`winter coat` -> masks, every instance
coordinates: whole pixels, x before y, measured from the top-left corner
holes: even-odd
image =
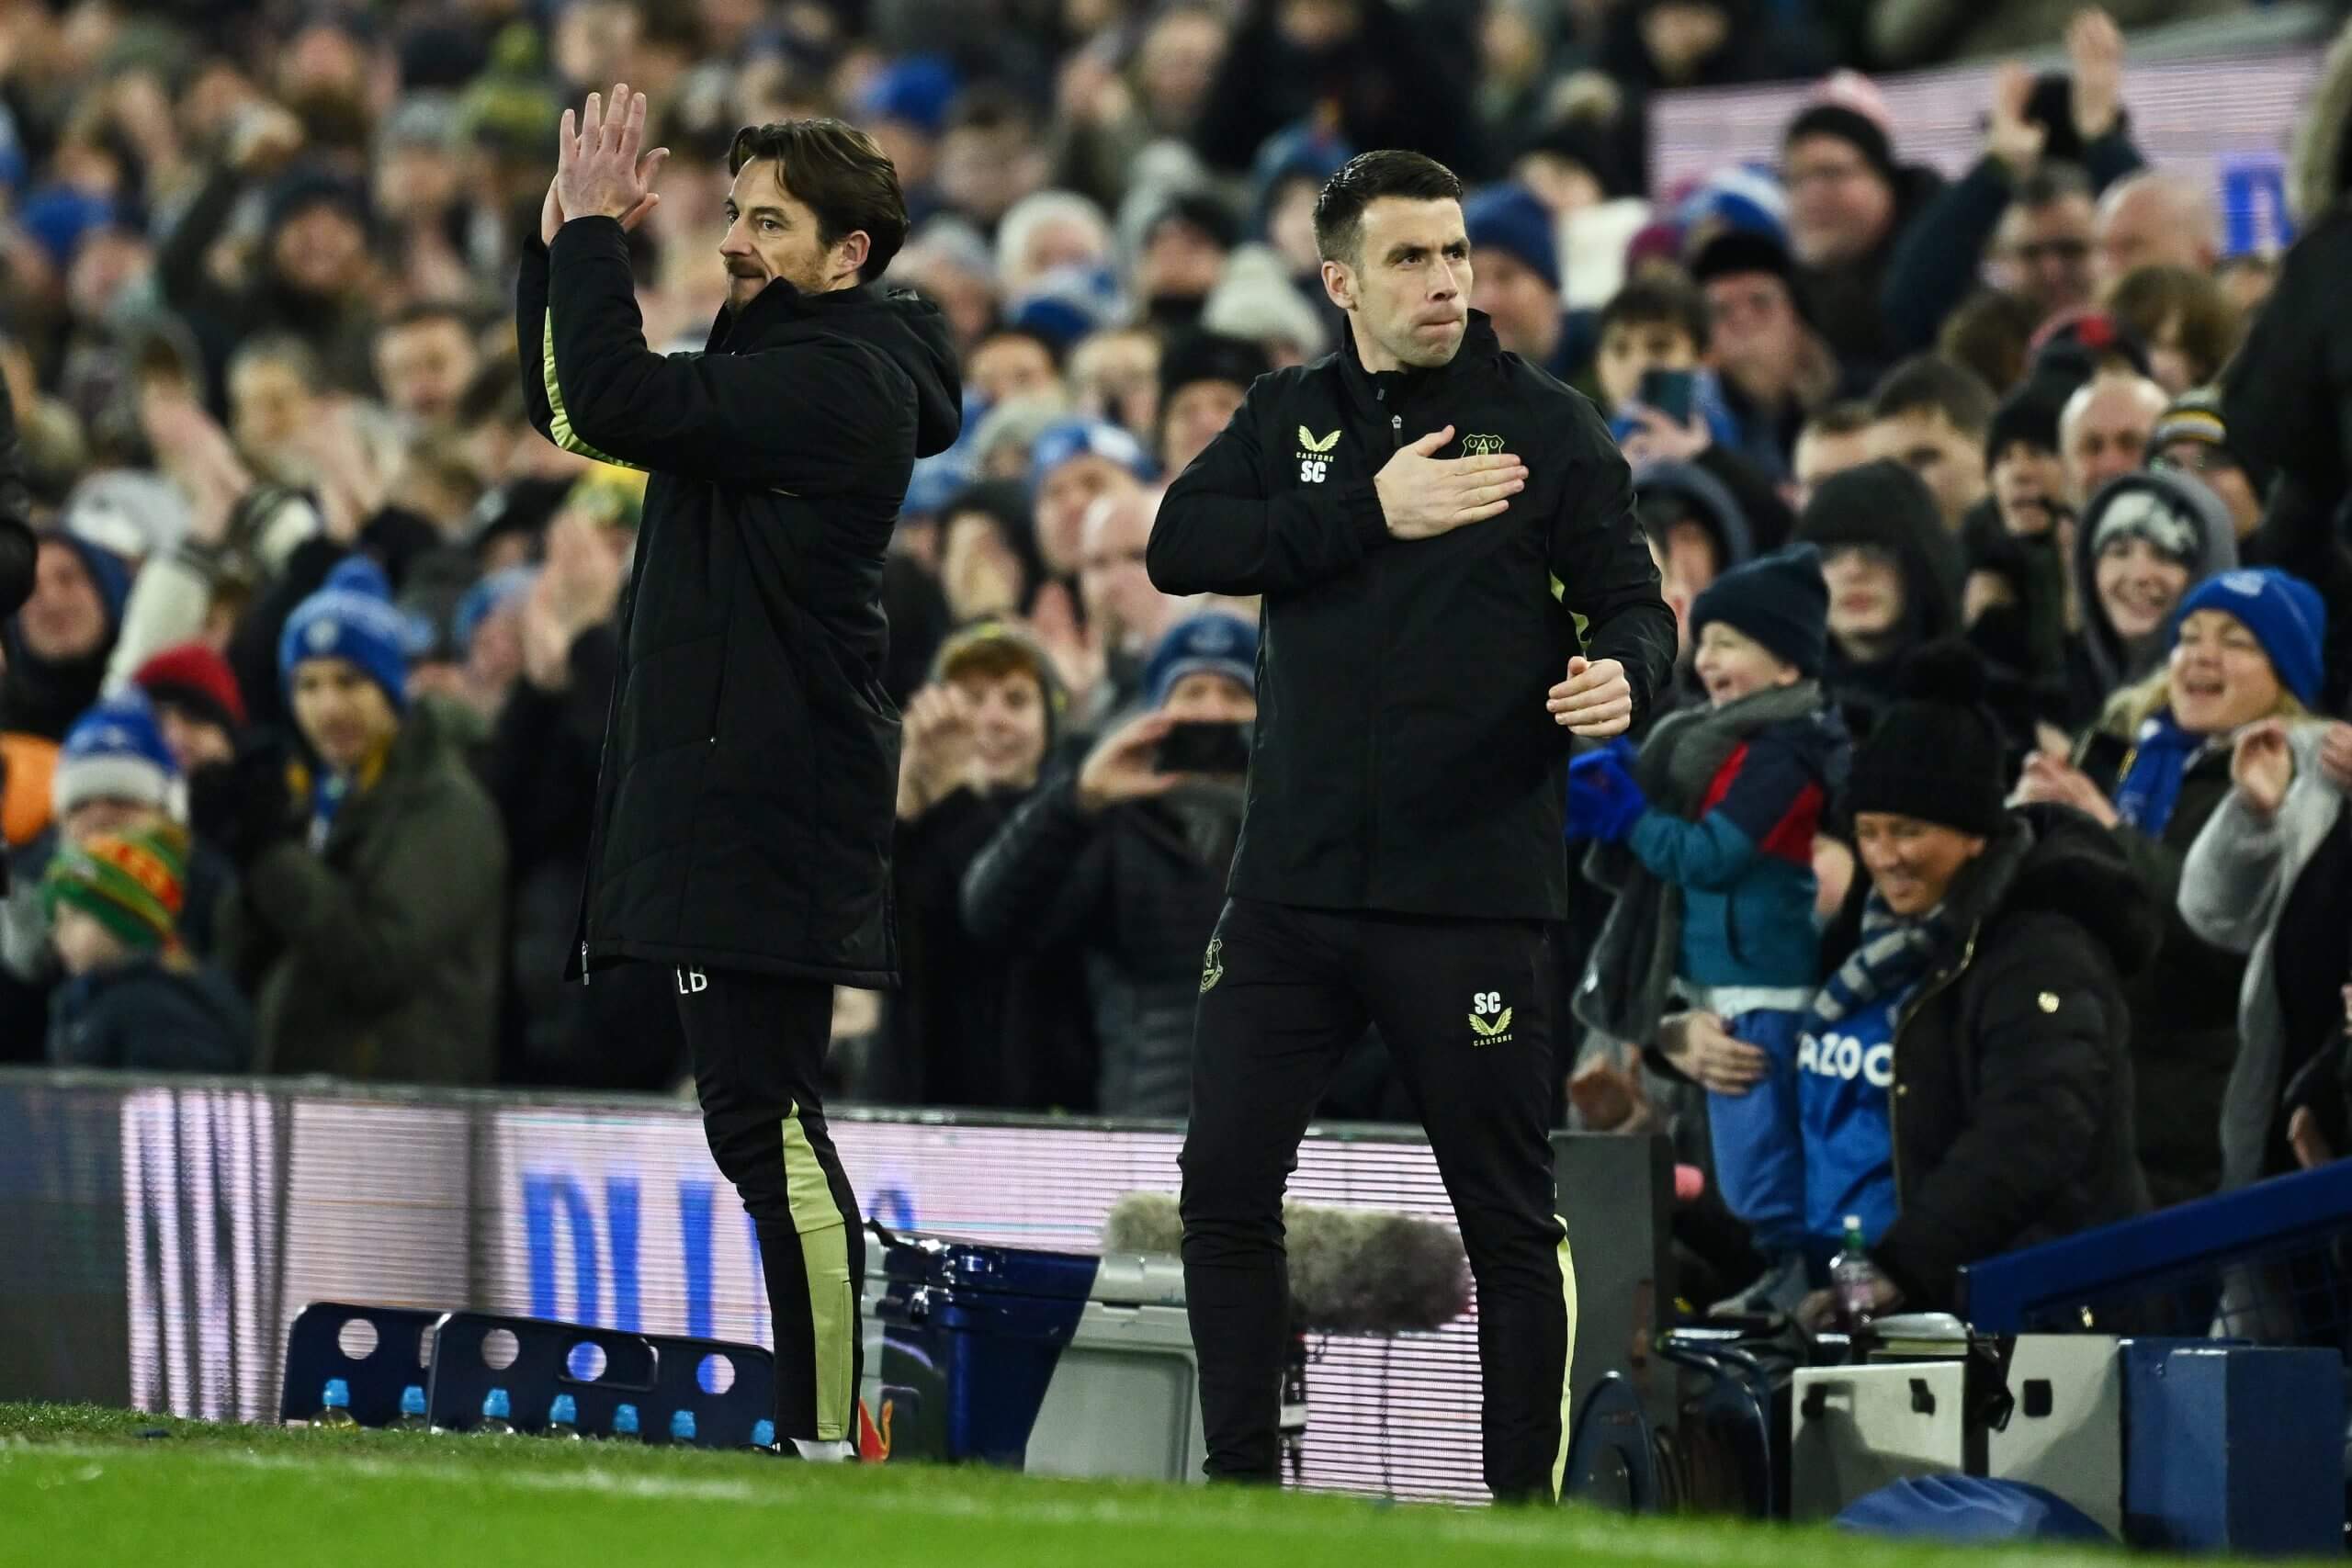
[[[1677,978],[1709,987],[1812,989],[1820,978],[1812,845],[1821,818],[1844,781],[1851,744],[1836,713],[1823,710],[1805,718],[1775,723],[1741,744],[1722,766],[1688,819],[1656,808],[1644,814],[1628,840],[1631,850],[1656,874],[1683,889]]]
[[[1095,1066],[1074,944],[1064,941],[1014,953],[965,929],[961,893],[970,866],[1024,799],[1024,792],[978,793],[957,788],[912,821],[900,821],[893,869],[909,982],[887,1002],[886,1034],[857,1098],[887,1103],[1039,1111],[1092,1109]]]
[[[883,685],[889,627],[880,604],[887,548],[915,458],[946,449],[960,429],[959,375],[942,314],[916,296],[874,284],[809,295],[779,279],[715,322],[706,353],[661,356],[645,346],[625,234],[617,221],[592,217],[565,224],[552,247],[526,246],[518,289],[518,332],[533,423],[560,446],[651,471],[631,575],[619,612],[621,671],[607,723],[573,966],[589,969],[619,959],[752,970],[871,987],[896,983],[899,963],[888,897],[899,717]]]
[[[141,956],[118,968],[66,979],[52,995],[47,1053],[51,1065],[155,1072],[239,1074],[249,1070],[253,1055],[254,1023],[244,1001],[219,971],[187,961]]]
[[[2128,824],[2111,829],[2123,854],[2162,910],[2163,934],[2155,961],[2133,978],[2125,994],[2132,1020],[2131,1044],[2137,1097],[2135,1122],[2141,1159],[2152,1194],[2160,1207],[2211,1194],[2221,1187],[2222,1160],[2218,1108],[2239,1051],[2237,1001],[2246,972],[2245,954],[2202,938],[2182,915],[2179,894],[2184,863],[2200,833],[2230,791],[2231,750],[2225,737],[2201,749],[2186,772],[2172,812],[2161,832],[2154,837]],[[2103,792],[2111,797],[2129,762],[2130,743],[2110,729],[2086,736],[2077,761]]]
[[[1959,1303],[1959,1271],[1968,1263],[2142,1213],[2149,1201],[2134,1153],[2130,1020],[2122,983],[2154,953],[2160,931],[2155,903],[2104,829],[2068,808],[2035,807],[2013,812],[2007,834],[2031,836],[2006,855],[1990,849],[1974,873],[1964,873],[1947,900],[1961,947],[1936,964],[1898,1023],[1893,1045],[1892,1129],[1898,1215],[1871,1252],[1915,1310],[1950,1310]],[[1824,961],[1840,964],[1854,942],[1866,878],[1861,878]]]
[[[1911,227],[1928,211],[1946,183],[1932,169],[1915,165],[1896,169],[1891,176],[1895,197],[1888,231],[1868,253],[1852,260],[1825,267],[1799,266],[1794,278],[1794,291],[1804,320],[1827,342],[1852,395],[1862,395],[1905,352],[1905,343],[1882,306],[1886,284],[1901,244]]]
[[[494,807],[470,772],[445,716],[429,702],[411,707],[374,785],[342,805],[321,852],[288,840],[268,846],[253,860],[221,922],[223,964],[254,999],[258,1029],[256,1070],[284,1074],[319,1073],[386,1081],[451,1084],[487,1083],[492,1073],[506,851]]]
[[[1100,1064],[1094,1108],[1101,1115],[1183,1117],[1190,1110],[1191,1047],[1204,953],[1221,910],[1240,803],[1204,799],[1193,807],[1165,798],[1120,804],[1091,817],[1079,809],[1074,778],[1066,774],[1043,787],[1018,809],[975,859],[961,887],[964,922],[975,940],[1028,954],[1069,942],[1081,946]],[[1188,821],[1203,829],[1200,842],[1189,832]]]
[[[1248,812],[1228,891],[1269,902],[1424,915],[1554,919],[1567,918],[1568,879],[1562,838],[1568,737],[1544,708],[1572,654],[1623,660],[1637,720],[1670,675],[1677,630],[1631,501],[1627,468],[1591,403],[1502,349],[1487,317],[1473,310],[1457,356],[1438,369],[1374,375],[1363,368],[1351,342],[1313,364],[1261,377],[1229,425],[1168,490],[1150,536],[1146,566],[1161,592],[1264,595]],[[1528,465],[1528,486],[1499,516],[1429,539],[1399,542],[1388,535],[1374,478],[1398,448],[1450,425],[1456,434],[1441,457],[1478,449],[1514,453]]]
[[[2318,754],[2325,726],[2307,723],[2291,732],[2297,774],[2278,809],[2267,821],[2258,818],[2233,789],[2210,814],[2181,867],[2177,891],[2179,915],[2201,938],[2230,953],[2246,955],[2233,1021],[2241,1042],[2221,1105],[2219,1127],[2224,1188],[2235,1188],[2295,1167],[2285,1146],[2280,1096],[2302,1064],[2343,1030],[2340,988],[2347,977],[2347,933],[2352,931],[2352,822],[2345,796],[2320,773]]]

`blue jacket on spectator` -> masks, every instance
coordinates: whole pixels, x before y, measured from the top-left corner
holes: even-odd
[[[1812,847],[1816,826],[1843,770],[1849,741],[1836,714],[1826,710],[1764,728],[1737,748],[1714,776],[1693,820],[1655,808],[1644,813],[1626,840],[1635,855],[1658,877],[1681,886],[1685,899],[1676,974],[1685,981],[1706,986],[1781,987],[1812,985],[1819,974]]]

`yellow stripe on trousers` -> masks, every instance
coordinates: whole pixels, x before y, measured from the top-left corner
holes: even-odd
[[[827,1175],[806,1134],[796,1105],[787,1112],[781,1128],[788,1207],[799,1240],[810,1312],[814,1361],[816,1438],[824,1442],[848,1438],[854,1389],[854,1314],[845,1220],[835,1201]]]
[[[1571,1431],[1572,1387],[1577,1314],[1577,1294],[1571,1252],[1566,1237],[1565,1222],[1555,1217],[1555,1222],[1561,1224],[1562,1235],[1555,1253],[1561,1278],[1566,1329],[1566,1354],[1564,1363],[1561,1390],[1560,1429],[1557,1451],[1551,1474],[1551,1495],[1555,1503],[1561,1496],[1567,1461]]]

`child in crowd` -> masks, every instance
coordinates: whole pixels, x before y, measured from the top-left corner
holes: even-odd
[[[1577,1017],[1618,1039],[1650,1040],[1670,993],[1722,1018],[1733,1037],[1762,1054],[1738,1073],[1704,1072],[1718,1188],[1773,1266],[1738,1303],[1792,1308],[1807,1289],[1804,1170],[1798,1108],[1797,1046],[1820,968],[1813,851],[1817,824],[1843,778],[1851,746],[1818,681],[1826,640],[1826,594],[1817,550],[1802,544],[1725,573],[1694,601],[1690,614],[1695,669],[1710,705],[1661,721],[1635,759],[1621,744],[1577,759],[1569,769],[1569,834],[1597,840],[1588,874],[1621,888],[1577,999]]]
[[[252,1022],[244,1003],[220,973],[198,964],[179,939],[177,925],[186,883],[187,835],[176,824],[161,824],[61,843],[40,885],[51,938],[67,977],[52,998],[47,1055],[53,1065],[176,1072],[242,1073],[252,1066]]]

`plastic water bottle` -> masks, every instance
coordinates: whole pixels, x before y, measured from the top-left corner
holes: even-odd
[[[578,1426],[578,1416],[574,1395],[564,1393],[554,1396],[549,1408],[546,1434],[549,1438],[572,1441],[584,1440]]]
[[[480,1435],[510,1436],[516,1435],[517,1429],[511,1422],[511,1405],[508,1393],[503,1388],[494,1387],[486,1395],[481,1407],[481,1418],[474,1430]]]
[[[424,1390],[419,1385],[408,1385],[402,1389],[400,1403],[400,1415],[391,1424],[391,1429],[409,1431],[431,1431]]]
[[[775,1442],[775,1424],[771,1419],[763,1418],[755,1422],[751,1438],[751,1447],[755,1450],[767,1450],[774,1449]]]
[[[635,1404],[624,1402],[616,1405],[612,1421],[611,1433],[612,1438],[635,1439],[640,1437],[639,1414]]]
[[[360,1425],[349,1409],[350,1395],[346,1380],[335,1378],[325,1382],[322,1398],[322,1408],[312,1420],[313,1427],[348,1429],[357,1428]]]
[[[670,1435],[673,1441],[683,1444],[691,1444],[696,1441],[697,1433],[695,1418],[690,1410],[679,1410],[673,1415]]]
[[[1849,1332],[1867,1326],[1877,1309],[1878,1289],[1883,1276],[1867,1253],[1860,1217],[1848,1214],[1844,1221],[1844,1241],[1842,1250],[1831,1267],[1831,1279],[1841,1318]]]

